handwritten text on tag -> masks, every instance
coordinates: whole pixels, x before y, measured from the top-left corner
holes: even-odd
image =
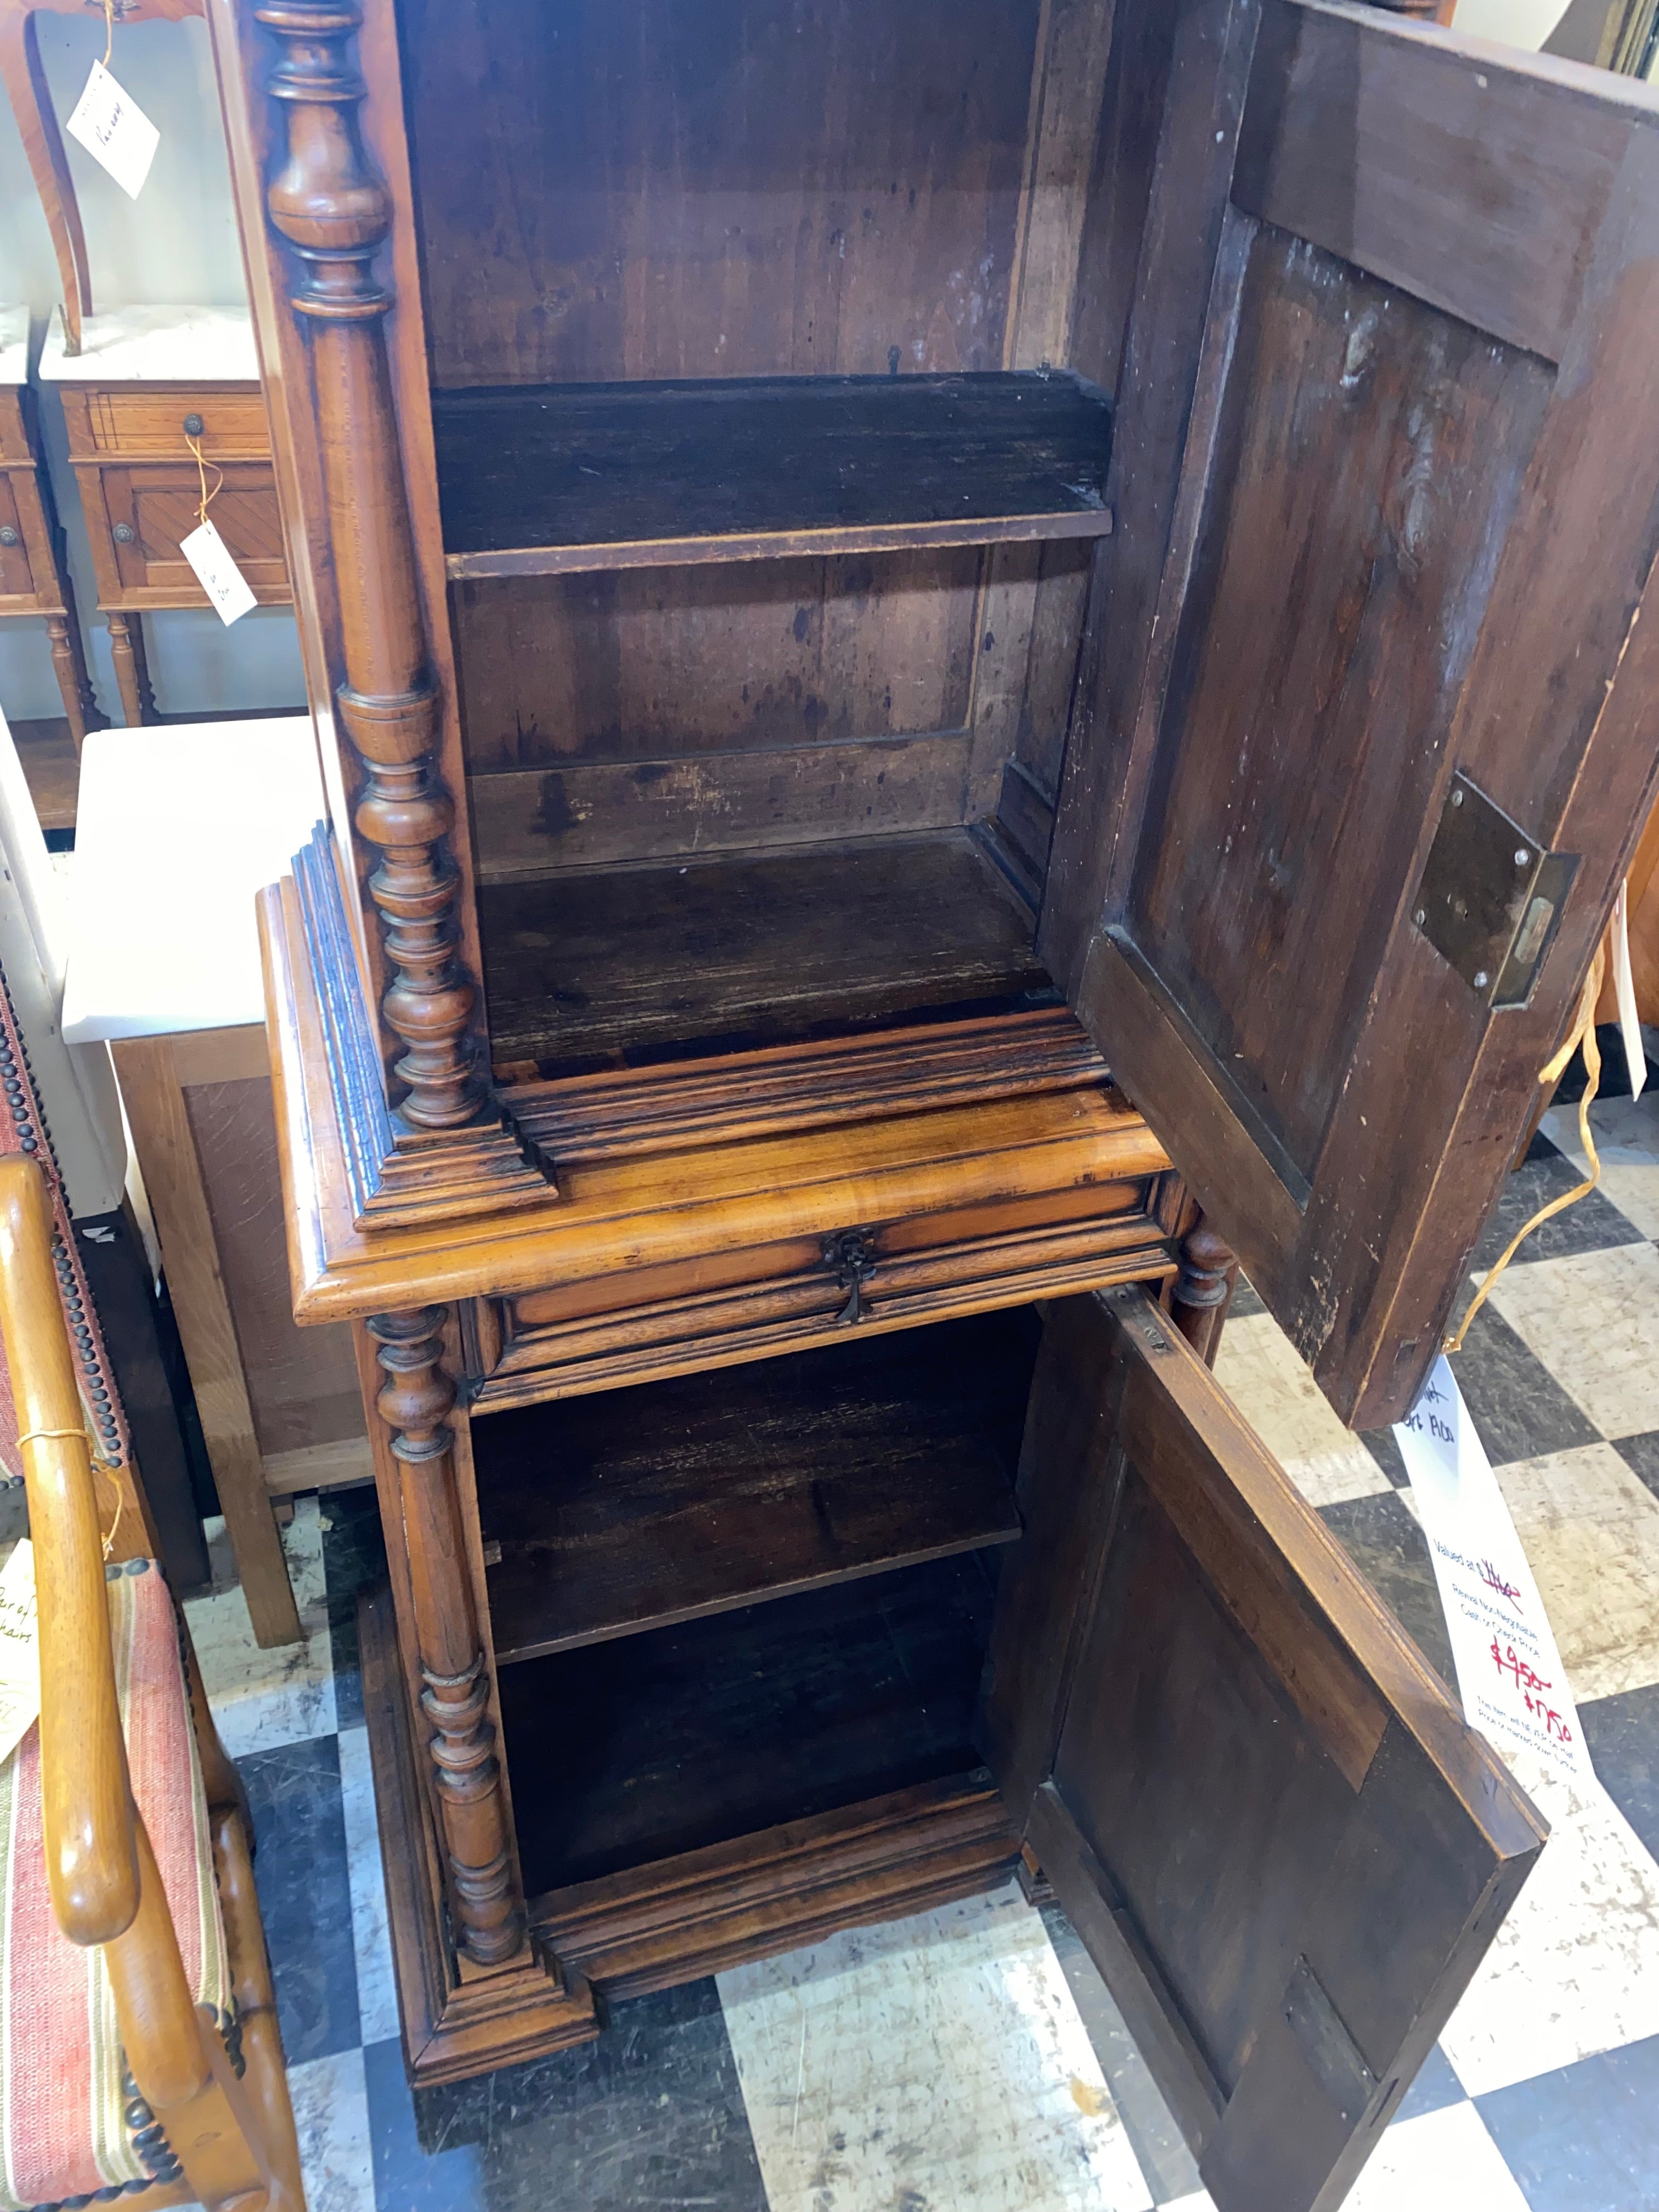
[[[9,1756],[38,1716],[40,1709],[40,1677],[34,1571],[31,1541],[26,1538],[18,1542],[0,1572],[0,1761]]]
[[[257,599],[210,520],[203,523],[180,542],[180,550],[227,627],[257,605]]]
[[[1566,1781],[1594,1783],[1574,1702],[1537,1585],[1484,1448],[1465,1408],[1449,1361],[1439,1357],[1413,1413],[1394,1428],[1427,1540],[1444,1611],[1466,1717],[1501,1751],[1528,1750],[1545,1769]]]
[[[66,123],[68,132],[89,152],[131,198],[137,199],[145,183],[159,143],[159,131],[99,60],[94,60],[83,92]]]

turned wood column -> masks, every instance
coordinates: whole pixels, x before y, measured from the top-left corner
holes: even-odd
[[[1176,1326],[1208,1365],[1214,1367],[1224,1323],[1238,1273],[1238,1258],[1201,1217],[1182,1241],[1179,1249],[1179,1271],[1172,1292],[1171,1314]]]
[[[399,1468],[401,1503],[422,1689],[419,1705],[432,1731],[428,1741],[450,1881],[451,1914],[457,1946],[481,1965],[498,1965],[514,1958],[523,1946],[524,1914],[512,1867],[494,1728],[489,1715],[489,1678],[480,1638],[456,1480],[453,1434],[446,1422],[455,1401],[454,1385],[441,1366],[445,1306],[431,1306],[374,1317],[367,1324],[386,1379],[375,1401]]]
[[[392,203],[362,143],[357,109],[366,93],[350,52],[361,17],[356,6],[322,0],[277,0],[254,11],[282,49],[265,88],[285,118],[285,156],[268,187],[267,212],[298,264],[290,303],[309,333],[328,526],[340,613],[345,681],[337,694],[339,718],[361,759],[364,779],[353,821],[382,857],[369,881],[391,977],[380,1009],[398,1054],[392,1072],[406,1090],[396,1107],[414,1127],[438,1131],[463,1127],[478,1114],[486,1092],[473,1029],[478,994],[456,958],[458,873],[447,846],[455,812],[437,771],[439,702],[428,658],[384,331],[393,295],[376,279],[373,264],[391,232]]]

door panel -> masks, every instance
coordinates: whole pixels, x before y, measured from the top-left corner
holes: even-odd
[[[1659,97],[1586,69],[1513,56],[1358,8],[1267,0],[1252,52],[1246,8],[1182,0],[1188,58],[1167,100],[1147,240],[1218,207],[1200,260],[1144,252],[1115,421],[1120,527],[1101,552],[1091,655],[1073,722],[1040,944],[1088,1027],[1344,1417],[1369,1426],[1398,1416],[1411,1401],[1577,989],[1659,769],[1659,730],[1641,712],[1650,647],[1635,623],[1659,541],[1659,448],[1632,459],[1629,427],[1659,332]],[[1460,774],[1497,808],[1496,882],[1460,857],[1452,896],[1509,917],[1492,960],[1453,967],[1419,888]],[[1506,948],[1549,888],[1527,962],[1510,967]],[[1534,871],[1562,854],[1565,896]]]
[[[1113,1990],[1194,2148],[1218,2212],[1328,2212],[1346,2191],[1443,2025],[1534,1860],[1544,1831],[1530,1805],[1183,1340],[1139,1289],[1065,1301],[1048,1310],[1019,1474],[1026,1536],[1004,1571],[992,1642],[981,1736],[1011,1808]]]

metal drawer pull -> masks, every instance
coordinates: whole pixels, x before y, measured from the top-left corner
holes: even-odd
[[[845,1305],[836,1317],[838,1324],[852,1326],[866,1317],[869,1310],[865,1297],[866,1288],[876,1272],[876,1254],[862,1231],[849,1231],[824,1237],[821,1248],[824,1266],[833,1270],[837,1285],[849,1293]]]
[[[182,427],[185,437],[201,438],[205,433],[205,425],[203,416],[193,411],[184,417]]]
[[[121,544],[131,544],[136,542],[136,532],[131,525],[124,522],[113,525],[112,536],[116,543]]]
[[[0,526],[0,547],[15,548],[21,542],[17,530],[10,526]]]

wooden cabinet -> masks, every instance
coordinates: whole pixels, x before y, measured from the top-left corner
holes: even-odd
[[[63,538],[40,444],[34,394],[27,382],[30,317],[26,307],[0,309],[0,616],[42,616],[72,740],[78,750],[88,726],[97,726],[97,711],[88,680]]]
[[[147,667],[142,617],[146,611],[210,605],[179,545],[198,525],[205,495],[213,523],[261,605],[287,605],[292,598],[284,563],[268,429],[248,319],[240,309],[137,308],[87,315],[72,353],[62,309],[55,312],[39,373],[59,394],[103,612],[107,616],[113,662],[125,720],[131,726],[156,719]]]
[[[1335,2205],[1474,1969],[1539,1845],[1536,1819],[1229,1407],[1206,1368],[1238,1255],[1346,1419],[1375,1425],[1410,1405],[1601,927],[1658,769],[1644,603],[1659,528],[1659,455],[1631,454],[1627,420],[1655,340],[1656,96],[1361,7],[1246,0],[575,5],[550,27],[530,0],[367,0],[360,27],[319,0],[261,14],[213,0],[212,23],[330,817],[261,908],[295,1311],[354,1322],[392,1574],[363,1623],[407,2056],[417,2080],[457,2076],[594,2033],[605,1992],[646,1988],[988,1882],[1034,1850],[1130,2014],[1224,2212]]]

